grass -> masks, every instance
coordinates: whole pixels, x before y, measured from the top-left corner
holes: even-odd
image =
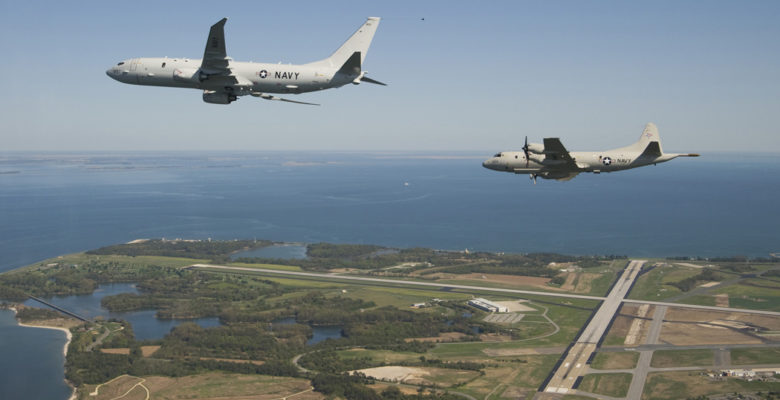
[[[353,360],[359,358],[369,358],[373,364],[384,364],[388,365],[397,364],[403,362],[410,362],[419,361],[421,354],[410,352],[396,352],[388,350],[375,350],[353,349],[336,351],[338,357],[344,360]]]
[[[206,262],[209,260],[185,258],[156,256],[135,256],[135,257],[119,255],[89,255],[85,253],[75,253],[49,259],[33,264],[10,271],[3,272],[6,273],[31,271],[41,269],[47,269],[49,264],[81,265],[90,261],[113,262],[124,264],[147,265],[175,268],[185,267],[193,264]]]
[[[662,350],[654,351],[651,366],[656,368],[675,367],[687,367],[702,366],[704,367],[713,365],[714,361],[714,354],[712,349],[694,349],[690,350]]]
[[[716,293],[721,294],[728,294],[730,306],[736,308],[758,309],[761,310],[780,311],[780,289],[774,288],[759,287],[740,284],[737,284],[718,289]]]
[[[780,363],[780,347],[773,347],[769,348],[751,348],[731,349],[731,358],[732,364],[737,365],[764,364],[775,364]]]
[[[231,266],[246,268],[250,268],[267,269],[285,271],[292,271],[299,272],[304,270],[298,266],[283,265],[271,264],[265,264],[243,263],[232,263],[232,262],[226,265]]]
[[[484,399],[490,394],[489,399],[502,399],[507,397],[506,392],[524,392],[523,398],[532,398],[536,390],[547,376],[560,355],[534,355],[530,356],[515,357],[513,361],[501,365],[485,368],[485,375],[478,378],[454,390],[468,394],[478,399]],[[514,395],[509,397],[516,398]]]
[[[731,378],[715,381],[706,376],[703,371],[696,371],[655,372],[648,374],[642,397],[643,400],[653,400],[693,398],[721,394],[727,394],[743,392],[765,392],[778,390],[778,382],[745,381],[741,379]]]
[[[120,379],[100,387],[98,396],[89,396],[97,385],[85,385],[79,389],[78,398],[83,399],[105,400],[119,396],[129,388],[126,381],[130,380],[134,383],[139,382],[144,378],[143,385],[148,388],[153,399],[179,399],[218,398],[227,400],[251,397],[274,398],[279,398],[302,392],[310,388],[310,384],[308,380],[296,378],[276,377],[260,375],[245,375],[214,372],[198,375],[174,378],[156,376]],[[321,394],[308,392],[295,397],[296,400],[307,400],[323,398]],[[133,398],[144,399],[145,391],[138,386],[125,398]]]
[[[610,369],[628,369],[635,368],[639,357],[639,352],[627,351],[625,352],[598,352],[591,363],[591,367],[595,369],[607,370]]]
[[[670,285],[670,283],[678,282],[689,277],[699,274],[701,270],[692,268],[677,266],[661,266],[655,268],[649,272],[642,274],[637,280],[628,297],[631,299],[661,301],[682,293],[678,288]]]
[[[616,374],[589,374],[584,377],[578,389],[586,392],[615,397],[624,397],[627,395],[632,378],[632,374],[628,373],[618,373]]]

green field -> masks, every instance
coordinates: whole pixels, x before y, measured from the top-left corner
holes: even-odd
[[[628,369],[635,368],[639,357],[639,353],[634,351],[626,351],[624,352],[598,352],[591,363],[591,368],[604,370],[621,369]]]
[[[587,374],[582,380],[577,390],[581,390],[586,392],[614,397],[624,397],[627,395],[632,378],[632,374],[628,373],[618,373],[614,374]]]
[[[764,364],[776,364],[780,363],[780,347],[772,347],[768,348],[749,348],[731,349],[731,358],[732,364],[737,365]]]
[[[700,366],[704,367],[713,365],[714,359],[713,349],[694,349],[690,350],[662,350],[654,351],[651,366],[656,368],[677,367],[691,367]]]
[[[780,385],[776,382],[747,381],[735,378],[728,378],[721,380],[713,380],[705,375],[706,370],[694,371],[654,372],[649,374],[643,391],[642,400],[651,400],[682,399],[721,394],[729,394],[741,392],[759,392],[778,391]]]
[[[634,286],[629,294],[628,298],[642,300],[661,301],[679,294],[683,292],[676,287],[669,285],[669,283],[678,282],[682,280],[699,274],[701,270],[689,267],[673,266],[661,266],[653,268],[650,272],[642,274],[637,280]]]

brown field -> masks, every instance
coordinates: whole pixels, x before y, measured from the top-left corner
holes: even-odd
[[[141,346],[141,349],[143,357],[149,357],[155,353],[162,346],[156,345],[158,346]]]
[[[407,342],[415,341],[439,343],[456,342],[460,341],[466,334],[459,332],[447,332],[443,333],[436,337],[409,338],[403,339]]]
[[[579,278],[578,282],[574,291],[577,293],[584,293],[586,294],[590,292],[592,285],[592,281],[601,276],[600,274],[590,273],[582,273]]]
[[[715,296],[715,305],[719,307],[729,307],[729,298],[728,294],[718,294],[716,295]]]
[[[479,336],[481,341],[486,342],[507,342],[512,341],[512,339],[511,335],[496,334],[492,333],[490,334],[482,334]]]
[[[442,387],[450,387],[464,381],[466,381],[479,375],[477,371],[449,369],[430,367],[412,367],[390,366],[362,369],[358,371],[376,379],[418,385],[431,385],[436,384]]]
[[[623,304],[619,311],[619,315],[615,319],[607,334],[605,342],[607,344],[619,342],[621,345],[624,344],[626,338],[635,319],[634,317],[639,314],[640,305],[635,305]],[[649,325],[646,321],[642,326],[633,342],[641,345],[645,341]],[[653,313],[653,307],[651,306],[646,315],[651,317]]]
[[[100,352],[107,354],[112,354],[129,355],[130,353],[130,349],[128,348],[103,348],[99,350],[101,351]]]
[[[576,279],[578,274],[576,273],[567,273],[566,279],[560,288],[563,290],[570,291],[574,291],[575,287],[574,283]]]
[[[741,327],[755,326],[770,330],[780,330],[780,319],[773,316],[767,316],[715,311],[708,311],[672,308],[667,311],[659,339],[662,342],[677,345],[704,344],[758,344],[763,342],[747,329],[737,329]]]
[[[501,349],[485,349],[481,351],[490,357],[511,356],[529,355],[552,354],[561,354],[567,348],[563,347],[539,347],[535,348],[523,348]]]
[[[249,375],[218,373],[210,373],[199,375],[176,378],[154,376],[145,378],[129,377],[124,377],[101,386],[98,396],[90,396],[89,392],[94,391],[94,385],[88,385],[88,390],[80,391],[78,399],[106,400],[116,398],[124,394],[135,384],[141,382],[150,392],[150,398],[168,400],[192,399],[227,400],[266,400],[277,399],[285,397],[291,400],[319,400],[325,397],[319,393],[311,392],[310,382],[304,379]],[[146,391],[140,387],[136,387],[127,396],[121,397],[124,400],[146,399]]]
[[[376,384],[366,385],[379,393],[380,393],[387,388],[391,386],[397,386],[403,394],[408,395],[417,395],[417,389],[413,387],[409,386],[405,386],[395,385],[384,383],[374,383]]]
[[[222,358],[204,357],[200,357],[199,360],[212,361],[227,362],[241,364],[246,364],[263,365],[264,361],[255,360],[233,359]]]
[[[89,394],[93,393],[97,385],[86,385],[83,390],[79,390],[79,399],[89,399],[102,400],[113,399],[121,396],[127,392],[142,380],[141,378],[131,376],[123,375],[99,387],[98,392],[94,397]],[[125,399],[134,399],[136,398],[145,399],[145,392],[141,389],[134,389],[131,394],[122,398]],[[138,397],[142,392],[144,396]],[[138,396],[133,392],[138,391]]]
[[[543,288],[549,290],[561,290],[561,289],[548,286],[549,278],[522,276],[511,275],[491,274],[472,273],[470,274],[465,274],[455,275],[448,279],[469,280],[482,283],[487,282],[505,285],[520,286],[529,286]]]

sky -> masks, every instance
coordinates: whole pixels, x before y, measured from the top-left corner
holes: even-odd
[[[74,2],[0,0],[0,53],[2,57],[0,107],[0,151],[62,151],[279,150],[472,152],[476,154],[519,149],[525,138],[538,143],[545,137],[559,137],[569,150],[596,150],[623,146],[636,140],[647,122],[657,123],[665,150],[685,152],[780,152],[780,1],[543,1],[268,1],[194,2],[190,1]],[[387,87],[364,84],[293,96],[297,100],[323,104],[315,107],[244,97],[228,106],[204,103],[198,90],[136,86],[119,83],[106,76],[104,71],[121,60],[137,57],[201,57],[210,25],[228,16],[225,32],[228,55],[238,61],[306,63],[327,57],[370,16],[383,17],[363,67],[370,77],[388,83]]]

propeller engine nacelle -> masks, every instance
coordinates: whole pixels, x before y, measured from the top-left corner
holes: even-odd
[[[538,163],[540,163],[544,162],[545,158],[545,155],[541,154],[533,153],[528,155],[528,159]],[[529,151],[531,151],[530,148]]]
[[[527,150],[532,153],[537,154],[544,154],[544,145],[539,143],[531,143],[527,145]]]
[[[237,99],[235,95],[223,92],[208,91],[204,91],[203,96],[203,101],[208,103],[217,104],[229,104]]]

